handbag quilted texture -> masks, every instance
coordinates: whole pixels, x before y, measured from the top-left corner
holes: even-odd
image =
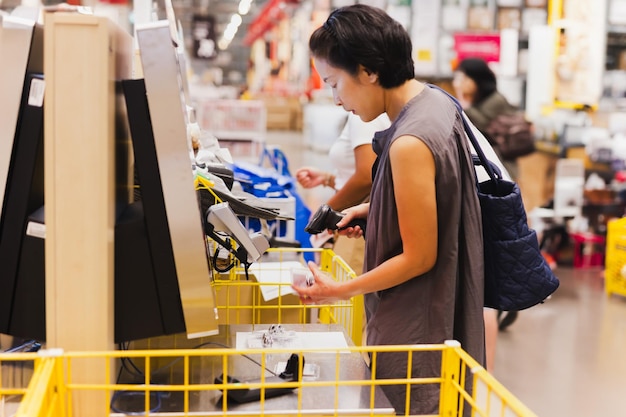
[[[482,213],[484,247],[485,287],[485,306],[505,311],[513,311],[526,309],[542,302],[558,288],[559,281],[540,252],[538,239],[535,231],[528,227],[526,213],[522,201],[520,190],[516,183],[497,178],[480,183],[478,192]]]

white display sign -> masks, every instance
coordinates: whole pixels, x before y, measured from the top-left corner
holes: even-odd
[[[564,4],[563,19],[559,22],[560,32],[559,49],[556,62],[556,100],[561,102],[597,105],[602,93],[602,79],[604,72],[606,48],[606,0],[599,0],[592,2],[585,0],[569,0]]]
[[[428,0],[413,0],[412,4],[413,10],[413,19],[411,27],[411,38],[414,51],[415,71],[417,76],[430,76],[438,73],[438,54],[439,26],[441,11],[441,6],[440,2]]]
[[[622,25],[626,24],[626,0],[612,0],[610,4],[610,11],[608,15],[608,20],[610,24],[617,25]]]

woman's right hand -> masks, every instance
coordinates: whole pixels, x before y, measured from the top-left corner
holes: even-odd
[[[369,203],[365,203],[349,208],[343,211],[344,216],[337,224],[339,234],[347,237],[354,238],[359,238],[363,236],[364,230],[359,226],[350,227],[346,227],[352,220],[357,219],[367,219],[367,216],[369,208]]]
[[[300,185],[301,185],[305,188],[312,188],[321,185],[323,185],[326,180],[327,176],[325,172],[315,168],[309,167],[304,167],[297,170],[295,174],[295,177]]]

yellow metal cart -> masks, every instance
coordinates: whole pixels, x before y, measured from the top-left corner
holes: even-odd
[[[0,354],[0,370],[10,370],[15,360],[26,361],[31,369],[27,385],[0,386],[0,397],[17,404],[16,417],[54,416],[80,417],[73,412],[77,402],[93,401],[93,416],[103,417],[131,415],[195,416],[361,415],[366,416],[391,415],[395,413],[383,392],[386,385],[399,384],[408,387],[434,383],[440,390],[439,416],[530,417],[536,416],[501,385],[454,341],[439,345],[390,346],[359,346],[362,332],[362,298],[358,298],[333,305],[303,306],[291,292],[288,266],[299,261],[302,249],[271,249],[256,268],[246,273],[238,266],[214,277],[214,286],[220,318],[219,336],[188,340],[182,334],[168,339],[159,338],[133,342],[132,349],[107,352],[68,352],[44,351],[40,354]],[[411,361],[415,356],[437,352],[441,358],[441,373],[427,378],[376,379],[366,364],[365,357],[374,363],[381,352],[398,352]],[[347,345],[337,347],[296,345],[288,346],[252,347],[238,342],[241,334],[264,331],[276,323],[298,335],[298,330],[314,339],[340,332]],[[352,279],[354,272],[330,250],[314,250],[322,269],[338,280]],[[298,380],[276,380],[281,365],[295,354],[298,359]],[[84,367],[103,371],[91,381],[73,379],[73,370]],[[253,391],[258,392],[258,400],[243,404],[231,399],[228,393]],[[228,377],[237,378],[238,384],[224,384]],[[273,397],[275,389],[286,391],[284,395]],[[263,279],[263,272],[274,278]],[[267,293],[274,294],[268,301]]]
[[[606,251],[605,266],[605,290],[607,295],[616,294],[626,296],[626,218],[609,220],[607,227]]]
[[[243,355],[258,357],[261,370],[277,357],[291,354],[292,350],[280,349],[237,350],[233,349],[125,351],[105,352],[68,352],[57,356],[41,357],[35,360],[35,371],[27,389],[18,393],[24,395],[15,417],[56,416],[73,417],[72,406],[73,400],[88,392],[99,392],[111,399],[101,410],[95,409],[94,416],[148,415],[158,415],[166,400],[175,398],[176,409],[162,412],[168,416],[216,416],[243,415],[248,416],[303,415],[354,415],[373,416],[393,414],[393,410],[385,407],[379,388],[385,384],[436,384],[440,386],[440,403],[438,416],[500,416],[535,417],[533,413],[510,393],[454,342],[440,345],[353,347],[339,350],[317,349],[303,350],[298,353],[310,358],[322,355],[335,361],[335,377],[311,379],[283,383],[265,382],[263,371],[254,382],[244,382],[234,385],[217,384],[214,380],[203,381],[195,376],[194,369],[201,363],[218,363],[217,372],[227,375],[235,362],[242,360]],[[373,361],[379,352],[399,352],[413,355],[439,350],[442,358],[441,374],[430,378],[404,378],[393,380],[383,380],[365,376],[348,379],[339,378],[344,362],[365,352],[371,353]],[[138,363],[145,372],[145,383],[129,384],[117,383],[114,364],[122,358],[130,358]],[[98,361],[106,371],[106,383],[72,382],[71,367],[81,366],[81,361]],[[165,359],[175,364],[177,377],[175,382],[165,384],[152,382],[150,375],[151,363]],[[243,408],[227,398],[225,391],[259,389],[262,397],[250,408]],[[138,399],[133,408],[120,411],[121,406],[113,401],[120,392]],[[264,393],[277,388],[294,390],[284,398],[266,398]],[[308,397],[320,397],[315,392],[323,392],[324,399],[319,408],[311,407]],[[342,405],[356,397],[367,405],[356,407]],[[14,395],[18,392],[1,389],[0,395]],[[465,386],[466,375],[470,376],[472,387]],[[14,360],[13,356],[2,355],[0,360]],[[382,408],[376,405],[383,401]]]
[[[302,258],[302,253],[314,253],[317,258],[320,269],[341,282],[351,279],[356,275],[343,259],[329,249],[272,248],[267,251],[267,255],[251,267],[248,280],[241,266],[237,265],[226,274],[217,274],[214,279],[216,302],[221,324],[260,324],[305,323],[316,322],[328,324],[338,324],[344,327],[349,336],[355,344],[360,345],[362,340],[363,320],[363,297],[359,296],[351,299],[324,306],[302,305],[291,289],[291,269],[295,266],[305,267],[306,264]],[[261,274],[265,279],[260,279]]]

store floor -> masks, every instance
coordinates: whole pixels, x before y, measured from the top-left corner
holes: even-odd
[[[626,417],[626,403],[624,399],[626,384],[626,297],[616,296],[607,297],[604,291],[602,269],[575,269],[567,267],[558,267],[556,272],[561,282],[560,288],[546,303],[521,312],[516,322],[505,331],[499,333],[494,376],[507,388],[540,417]],[[267,137],[268,145],[278,146],[286,153],[292,173],[303,164],[330,169],[325,150],[313,150],[305,144],[302,132],[270,131]],[[329,189],[301,190],[304,198],[314,209],[329,196]]]

